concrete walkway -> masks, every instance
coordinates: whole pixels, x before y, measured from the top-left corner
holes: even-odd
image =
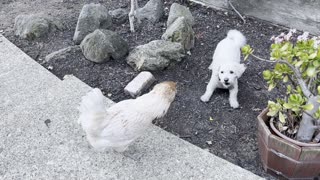
[[[0,179],[105,179],[215,179],[238,179],[254,180],[262,178],[209,153],[155,126],[133,145],[123,154],[112,152],[95,152],[88,144],[84,133],[76,121],[79,115],[77,108],[81,99],[91,88],[73,76],[68,76],[62,81],[38,64],[10,42],[4,37],[0,35]],[[107,104],[111,105],[113,103],[110,99]]]

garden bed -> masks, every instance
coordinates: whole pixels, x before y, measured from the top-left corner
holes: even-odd
[[[228,29],[238,29],[246,36],[249,44],[256,50],[255,54],[267,58],[271,35],[276,35],[285,30],[257,19],[248,18],[246,24],[234,13],[211,9],[198,5],[189,5],[196,23],[193,27],[196,35],[195,46],[182,62],[166,70],[153,73],[158,81],[170,80],[178,82],[178,93],[174,102],[165,118],[154,122],[160,127],[212,153],[259,175],[268,178],[273,178],[263,172],[258,153],[257,139],[256,135],[257,131],[256,117],[266,106],[267,100],[276,97],[274,93],[267,92],[261,72],[272,65],[261,62],[251,61],[245,62],[248,68],[239,80],[239,91],[238,98],[241,108],[235,110],[230,107],[228,101],[228,91],[218,90],[214,93],[209,103],[200,102],[200,96],[205,92],[206,84],[209,80],[210,74],[208,67],[212,60],[213,51],[218,42],[224,38]],[[0,31],[10,40],[34,59],[45,67],[49,69],[60,78],[71,73],[92,87],[99,87],[113,100],[117,102],[129,98],[123,91],[124,87],[138,74],[124,60],[112,61],[102,64],[97,64],[87,61],[81,53],[72,53],[66,58],[60,61],[44,62],[45,56],[54,51],[74,45],[72,39],[80,11],[84,3],[91,2],[99,2],[111,10],[121,7],[128,7],[128,1],[118,0],[83,1],[69,0],[4,0],[0,6]],[[37,13],[42,12],[60,19],[66,27],[63,31],[59,31],[46,38],[33,41],[22,40],[14,36],[13,26],[15,17],[20,14]],[[166,15],[158,24],[144,24],[134,33],[129,32],[129,22],[123,25],[115,26],[113,30],[119,34],[128,42],[131,50],[138,45],[145,44],[153,40],[160,39],[166,28],[167,8]],[[173,1],[167,2],[165,6],[169,8]],[[147,2],[144,0],[139,1],[141,6]]]

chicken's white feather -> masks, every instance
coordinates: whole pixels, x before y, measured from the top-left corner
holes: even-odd
[[[133,141],[144,133],[150,126],[153,120],[164,116],[175,96],[176,92],[175,83],[169,82],[165,82],[157,85],[155,87],[151,92],[135,99],[124,100],[114,105],[107,109],[105,107],[104,100],[105,98],[99,89],[94,89],[81,99],[82,101],[79,109],[80,113],[79,121],[86,133],[89,142],[96,150],[103,150],[111,148],[122,153]]]

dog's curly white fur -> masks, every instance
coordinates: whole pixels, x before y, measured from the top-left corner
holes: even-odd
[[[238,80],[242,75],[246,68],[244,64],[240,64],[240,50],[246,43],[246,39],[242,33],[236,30],[230,30],[228,33],[226,38],[219,42],[216,48],[213,56],[213,60],[209,68],[212,72],[211,78],[207,86],[206,91],[200,98],[202,102],[208,102],[212,95],[215,89],[218,88],[229,89],[229,103],[232,108],[238,108],[239,104],[237,99],[238,89]]]
[[[152,123],[152,120],[163,117],[166,113],[171,103],[174,99],[176,94],[176,83],[168,81],[156,85],[150,92],[135,99],[124,100],[106,109],[104,102],[105,98],[100,90],[96,88],[91,91],[85,96],[83,98],[79,108],[80,114],[78,121],[86,133],[88,141],[94,149],[101,151],[109,149],[113,149],[118,152],[122,152],[126,150],[129,145],[137,138],[143,134]]]

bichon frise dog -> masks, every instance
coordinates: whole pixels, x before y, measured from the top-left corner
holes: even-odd
[[[142,135],[152,124],[152,120],[163,117],[167,112],[176,95],[176,83],[171,81],[167,81],[158,84],[148,93],[141,96],[135,99],[124,100],[113,105],[107,109],[107,108],[104,102],[105,98],[100,90],[96,88],[89,92],[86,96],[82,97],[82,101],[79,109],[80,111],[80,116],[78,121],[86,133],[88,141],[94,149],[100,151],[112,149],[118,152],[122,152],[126,150],[129,145],[136,139]]]
[[[209,68],[212,72],[211,78],[206,88],[205,94],[201,96],[201,101],[208,102],[214,91],[217,88],[229,89],[229,103],[232,108],[238,108],[239,104],[237,99],[238,87],[238,78],[240,78],[246,68],[244,64],[240,64],[240,50],[246,43],[246,39],[242,33],[236,30],[230,30],[228,33],[226,38],[219,42],[216,48],[213,56],[213,60]]]

